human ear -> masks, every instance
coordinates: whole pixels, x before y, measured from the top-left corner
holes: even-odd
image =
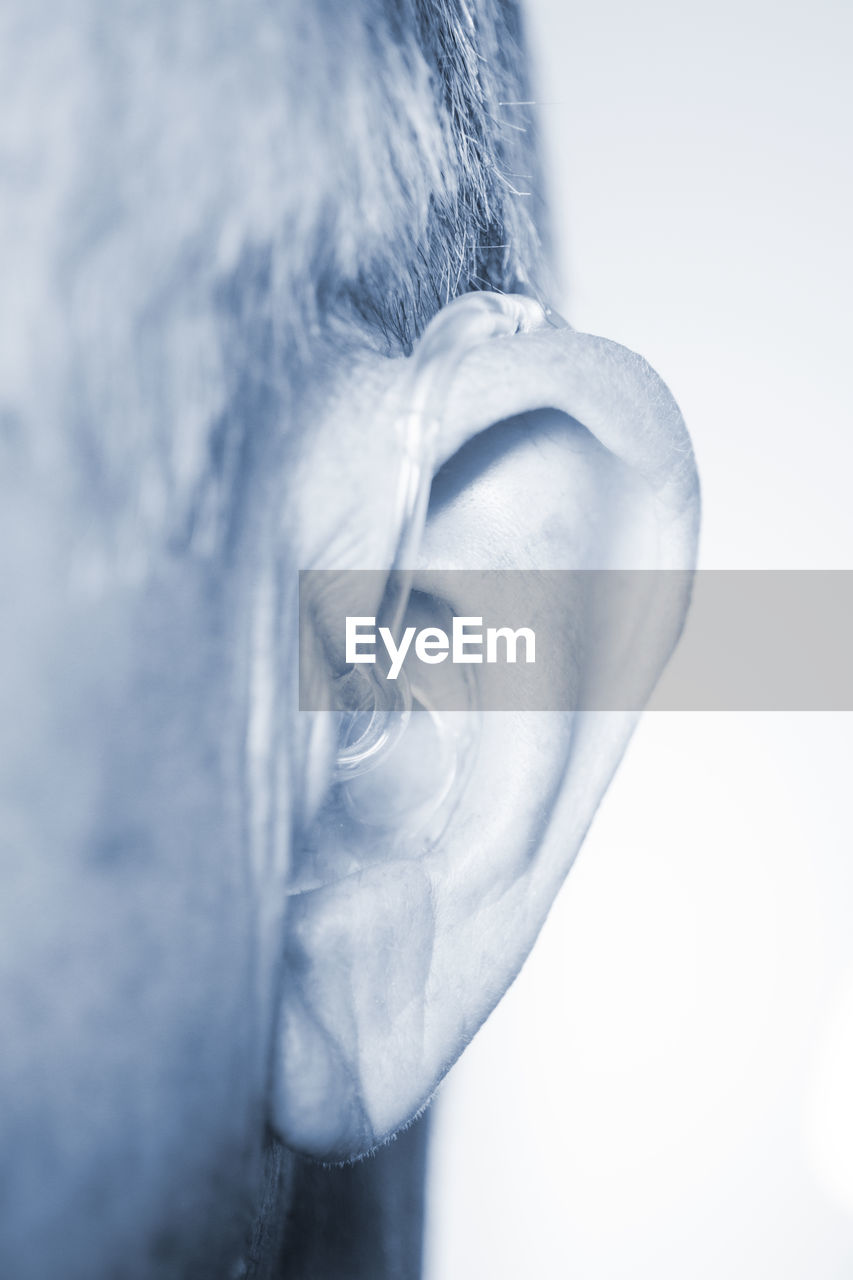
[[[506,711],[480,716],[463,786],[437,838],[427,842],[401,839],[408,818],[400,797],[415,792],[424,753],[395,749],[371,774],[372,836],[366,841],[338,805],[333,822],[315,816],[300,834],[287,919],[272,1088],[274,1122],[285,1142],[319,1159],[356,1158],[391,1136],[417,1113],[517,974],[563,881],[630,735],[636,714]],[[544,329],[489,339],[467,354],[448,353],[454,367],[431,460],[432,491],[412,585],[438,609],[465,612],[464,601],[439,596],[437,571],[447,569],[692,568],[699,512],[695,468],[681,417],[665,386],[639,357],[602,339],[565,330]],[[544,606],[578,643],[566,660],[575,677],[590,647],[584,601],[573,595]],[[656,676],[677,637],[687,603],[686,578],[655,647]],[[631,621],[638,635],[655,603],[642,598]],[[331,794],[336,777],[330,760],[322,788]]]

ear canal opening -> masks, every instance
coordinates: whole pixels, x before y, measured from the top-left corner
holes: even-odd
[[[360,668],[352,667],[336,681],[336,691],[340,712],[336,766],[336,777],[341,781],[356,777],[377,767],[386,753],[395,746],[406,729],[412,708],[412,695],[407,676],[402,671],[394,683],[377,679],[371,669],[367,672]]]
[[[365,856],[424,852],[441,836],[467,783],[475,759],[479,732],[479,704],[476,674],[470,665],[431,667],[412,676],[401,670],[395,681],[379,679],[372,664],[368,673],[355,667],[340,679],[351,706],[341,717],[341,744],[335,785],[329,799],[328,814],[353,824],[352,849],[365,844]],[[404,623],[450,626],[453,614],[448,604],[418,590],[411,595]],[[447,696],[446,679],[454,681],[453,712],[437,710]],[[378,839],[379,847],[366,849]]]

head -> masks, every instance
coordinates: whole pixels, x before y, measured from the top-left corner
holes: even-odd
[[[335,774],[334,732],[296,707],[298,569],[389,568],[398,536],[399,404],[412,349],[429,320],[457,295],[482,289],[549,297],[541,193],[518,16],[512,0],[203,3],[63,4],[7,4],[0,20],[0,221],[0,1009],[0,1255],[9,1274],[45,1276],[213,1274],[211,1259],[228,1259],[253,1211],[263,1130],[271,1125],[285,1144],[323,1159],[353,1159],[390,1137],[418,1112],[520,968],[626,744],[631,717],[493,716],[479,731],[476,764],[450,825],[428,858],[373,856],[356,866],[346,826],[316,832]],[[569,334],[502,338],[467,357],[454,372],[440,429],[434,495],[420,553],[425,564],[469,568],[530,564],[540,568],[691,563],[695,536],[695,480],[680,418],[666,391],[639,358],[599,339]]]

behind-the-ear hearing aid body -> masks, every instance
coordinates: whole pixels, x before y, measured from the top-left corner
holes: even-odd
[[[462,361],[473,349],[493,338],[566,323],[535,300],[520,294],[499,294],[484,291],[462,295],[443,308],[427,326],[411,358],[408,405],[399,422],[402,454],[396,526],[399,532],[387,586],[376,620],[397,639],[409,603],[415,556],[423,535],[440,426],[452,381]],[[335,771],[340,782],[350,781],[376,768],[404,732],[413,706],[413,692],[403,671],[393,684],[380,678],[374,665],[352,667],[337,679],[336,696],[341,715]]]

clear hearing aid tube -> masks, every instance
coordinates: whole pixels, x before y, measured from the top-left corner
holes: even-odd
[[[531,298],[518,294],[500,294],[485,291],[466,294],[446,305],[427,326],[411,358],[409,406],[400,418],[401,460],[396,523],[399,533],[386,589],[376,623],[389,629],[397,640],[411,595],[414,567],[425,524],[441,422],[454,376],[469,353],[492,338],[553,326],[562,327],[565,322]],[[337,759],[338,779],[353,778],[373,768],[404,731],[412,708],[412,691],[403,671],[391,687],[370,668],[345,673],[338,682],[343,717]]]

